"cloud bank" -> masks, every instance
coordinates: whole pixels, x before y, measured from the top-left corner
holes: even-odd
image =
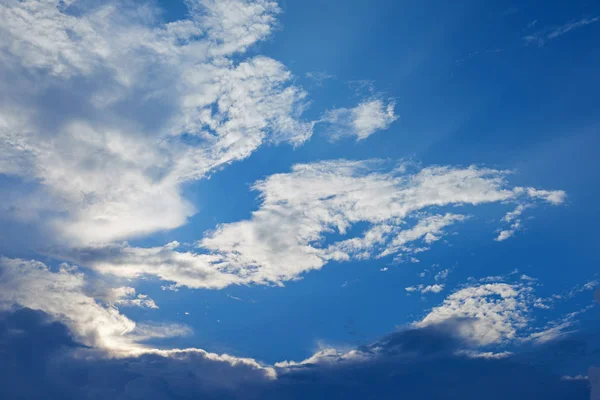
[[[463,399],[479,399],[483,396],[492,399],[541,397],[551,399],[588,399],[590,391],[586,380],[567,380],[552,372],[547,363],[531,362],[546,357],[547,362],[561,362],[552,353],[559,349],[568,352],[573,343],[558,344],[553,348],[539,348],[523,359],[474,357],[457,354],[461,342],[452,335],[452,326],[437,329],[423,328],[400,331],[346,354],[320,353],[301,363],[282,363],[277,368],[277,375],[270,375],[252,363],[237,362],[190,351],[174,353],[149,353],[138,357],[110,358],[99,352],[83,348],[73,340],[66,326],[48,319],[45,314],[27,309],[9,313],[0,313],[0,361],[11,362],[12,367],[0,375],[0,393],[5,399],[23,395],[30,399],[98,399],[112,397],[123,399],[266,399],[321,399],[362,399],[366,398],[393,399],[403,396],[419,398],[446,398],[449,393],[460,393]],[[580,350],[593,351],[587,342],[581,340],[577,342]]]

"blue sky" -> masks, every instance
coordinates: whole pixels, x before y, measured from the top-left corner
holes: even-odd
[[[182,353],[200,370],[242,365],[278,381],[265,398],[290,391],[286,379],[301,379],[305,366],[331,380],[351,364],[368,374],[401,367],[379,351],[414,334],[426,341],[439,331],[467,371],[481,358],[522,365],[549,354],[564,341],[597,337],[600,325],[594,294],[600,285],[598,179],[599,117],[600,7],[592,1],[453,2],[237,0],[141,1],[7,1],[0,5],[0,91],[4,93],[0,106],[0,302],[3,312],[0,334],[24,318],[60,323],[68,334],[52,331],[65,354],[77,353],[71,342],[85,345],[95,361],[80,368],[121,371],[111,358],[145,361],[156,355],[179,372]],[[545,366],[568,392],[589,381],[587,368],[600,363],[593,350],[573,363],[554,359]],[[427,350],[417,349],[418,363],[429,360]],[[20,308],[42,312],[34,318]]]

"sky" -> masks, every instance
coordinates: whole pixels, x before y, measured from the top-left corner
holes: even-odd
[[[600,263],[599,244],[600,149],[600,6],[592,1],[509,1],[225,0],[1,0],[0,9],[0,361],[2,398],[144,399],[227,398],[446,398],[449,389],[465,398],[591,398],[600,379]]]

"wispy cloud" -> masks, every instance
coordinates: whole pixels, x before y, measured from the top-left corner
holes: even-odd
[[[322,268],[327,262],[375,259],[392,256],[398,261],[409,259],[415,261],[418,253],[425,251],[442,238],[453,225],[468,221],[468,215],[457,214],[455,205],[474,205],[500,203],[534,204],[538,202],[560,204],[565,194],[561,191],[546,191],[520,187],[511,187],[506,180],[509,172],[476,167],[430,167],[421,169],[374,160],[364,161],[336,160],[296,165],[291,172],[272,175],[252,186],[260,193],[261,205],[248,219],[221,225],[198,240],[196,249],[182,250],[177,242],[151,248],[132,247],[125,243],[80,248],[54,249],[53,254],[93,268],[102,273],[129,278],[152,275],[178,286],[197,288],[221,288],[234,284],[279,284],[299,277],[306,272]],[[325,235],[334,231],[345,236],[358,223],[365,223],[369,226],[361,233],[329,243],[325,242]]]
[[[527,44],[534,44],[539,46],[543,46],[548,41],[563,35],[571,31],[600,21],[600,17],[595,17],[587,18],[583,18],[579,20],[567,23],[563,25],[556,27],[544,29],[526,36],[523,38]],[[535,27],[535,21],[529,24],[529,27]]]
[[[357,141],[363,140],[380,130],[386,130],[398,117],[395,113],[395,104],[392,100],[386,103],[380,99],[373,99],[361,103],[353,108],[339,108],[328,111],[323,117],[321,121],[332,125],[331,137],[335,140],[345,136],[354,136]]]
[[[334,77],[336,76],[327,73],[325,72],[307,72],[305,75],[307,78],[315,82],[316,85],[321,86],[323,85],[325,81],[336,78]]]

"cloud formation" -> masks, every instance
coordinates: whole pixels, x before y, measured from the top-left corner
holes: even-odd
[[[420,284],[421,285],[406,287],[405,290],[409,293],[415,292],[417,291],[423,294],[430,293],[439,293],[444,290],[445,285],[443,284],[424,285]]]
[[[198,352],[150,353],[135,357],[111,358],[98,351],[82,348],[71,336],[65,326],[50,319],[42,313],[26,309],[10,313],[0,313],[0,362],[10,361],[12,366],[0,376],[0,396],[13,399],[16,395],[25,395],[29,399],[97,399],[113,397],[121,399],[262,399],[362,399],[370,397],[393,399],[403,396],[414,398],[446,398],[449,392],[460,393],[462,399],[479,399],[483,396],[492,399],[526,399],[534,397],[553,399],[586,399],[590,397],[587,380],[566,380],[553,370],[562,362],[556,354],[565,354],[574,343],[558,343],[550,348],[540,348],[522,357],[507,356],[502,358],[475,357],[459,353],[462,342],[451,333],[458,322],[443,327],[410,329],[396,332],[370,344],[345,353],[328,350],[299,363],[279,363],[274,374],[250,362],[236,362]],[[584,349],[587,343],[581,340],[577,342],[577,349]]]
[[[283,361],[270,366],[252,359],[212,353],[196,348],[162,350],[143,344],[150,339],[185,334],[187,328],[177,325],[136,324],[118,311],[118,300],[136,295],[130,287],[116,287],[99,296],[97,288],[90,288],[83,273],[65,264],[55,271],[40,262],[2,258],[0,266],[0,306],[7,311],[0,312],[0,363],[11,363],[10,373],[1,375],[0,394],[28,393],[29,398],[48,398],[49,394],[64,398],[104,398],[110,394],[125,398],[220,398],[288,398],[292,393],[331,398],[360,398],[385,384],[382,396],[398,395],[399,391],[424,394],[428,389],[413,385],[415,376],[429,376],[440,390],[438,394],[464,384],[461,394],[480,398],[481,392],[464,391],[481,380],[489,390],[489,376],[498,377],[497,384],[517,396],[528,390],[539,395],[541,388],[539,378],[543,376],[544,390],[570,398],[583,398],[588,392],[585,380],[566,380],[563,375],[578,376],[598,352],[586,342],[577,342],[577,354],[572,354],[573,338],[562,342],[565,326],[572,332],[575,317],[590,308],[566,315],[562,320],[547,327],[532,328],[529,308],[535,300],[533,281],[527,280],[522,283],[485,283],[461,288],[450,295],[420,321],[369,344],[347,351],[331,348],[323,349],[302,361]],[[508,343],[516,345],[535,344],[539,346],[516,352],[499,351]],[[449,372],[445,368],[460,372],[462,379],[438,380]],[[594,287],[586,284],[574,289],[575,294]],[[90,296],[87,291],[94,291],[103,301]],[[569,366],[564,366],[565,353],[569,358]],[[374,378],[391,375],[389,380]],[[518,375],[526,381],[515,380]]]
[[[564,201],[565,193],[510,186],[507,181],[508,172],[478,167],[429,167],[420,169],[405,165],[390,165],[378,160],[362,161],[339,160],[296,165],[289,173],[276,174],[254,184],[253,189],[259,192],[262,203],[249,219],[221,225],[198,241],[196,249],[179,250],[180,243],[174,242],[161,247],[141,248],[122,244],[74,249],[56,249],[56,255],[93,268],[100,272],[130,278],[152,275],[180,286],[195,288],[221,288],[233,284],[279,284],[299,277],[307,271],[319,269],[328,262],[381,258],[392,255],[400,260],[426,250],[442,237],[450,225],[468,220],[468,215],[457,213],[462,205],[480,205],[494,203],[513,203],[534,204],[539,201],[557,205]],[[327,243],[327,235],[336,234],[350,237]],[[353,232],[353,226],[365,222],[368,227],[362,232]]]
[[[107,284],[114,278],[158,277],[171,290],[179,287],[219,289],[232,285],[281,285],[332,262],[393,258],[395,263],[412,259],[444,238],[454,225],[467,222],[481,206],[493,204],[516,207],[502,219],[509,226],[498,234],[498,242],[521,230],[521,213],[537,204],[563,204],[565,192],[510,185],[509,172],[481,167],[441,166],[419,167],[373,160],[360,161],[334,160],[295,165],[289,172],[271,175],[253,185],[261,203],[247,219],[219,225],[190,245],[173,242],[153,247],[137,247],[122,241],[180,227],[197,211],[182,193],[184,184],[205,178],[267,144],[299,146],[310,139],[315,123],[329,123],[333,139],[348,135],[360,142],[397,121],[394,101],[369,96],[354,107],[329,110],[318,122],[302,117],[309,103],[307,94],[282,62],[250,52],[253,46],[271,35],[281,8],[271,0],[187,0],[187,18],[166,23],[154,1],[5,0],[0,5],[0,173],[6,180],[0,200],[0,220],[26,225],[43,236],[47,254],[72,262],[56,266],[33,260],[1,257],[0,267],[0,366],[0,397],[103,399],[240,398],[269,399],[291,398],[444,397],[459,384],[463,398],[535,396],[580,398],[588,393],[580,381],[563,379],[510,357],[509,352],[481,351],[483,347],[517,342],[552,343],[574,328],[575,318],[590,307],[569,314],[539,329],[529,329],[530,308],[552,303],[535,297],[530,278],[519,284],[495,282],[461,287],[409,328],[351,351],[325,349],[301,362],[286,361],[270,366],[255,360],[193,348],[155,349],[153,340],[188,335],[191,328],[178,324],[134,321],[122,312],[125,307],[144,307],[150,316],[160,306],[133,287]],[[435,283],[411,288],[424,294],[447,291],[448,269],[435,274]],[[549,40],[596,19],[561,28],[546,35]],[[324,74],[312,74],[317,83],[330,77]],[[570,293],[594,289],[588,283]]]
[[[386,130],[398,117],[395,113],[395,104],[392,100],[386,103],[380,99],[371,99],[363,102],[352,108],[339,108],[328,111],[321,120],[332,125],[331,137],[335,140],[345,136],[354,136],[358,142],[363,140],[380,130]]]
[[[559,37],[571,31],[600,21],[600,17],[596,16],[597,17],[586,17],[555,27],[542,30],[526,36],[523,38],[527,44],[534,44],[539,46],[543,46],[548,41]],[[530,26],[533,27],[535,23]]]
[[[475,283],[460,287],[452,293],[440,304],[434,307],[420,320],[413,323],[415,327],[423,327],[434,326],[457,320],[463,321],[455,331],[455,334],[473,347],[483,348],[487,346],[503,347],[528,343],[541,344],[551,342],[577,331],[578,316],[594,308],[593,303],[541,325],[536,324],[535,309],[548,311],[551,307],[540,307],[539,304],[548,301],[535,295],[536,278],[523,279],[524,274],[517,278],[512,274],[505,277],[486,277]],[[587,285],[580,285],[571,290],[572,296],[552,296],[555,302],[569,300],[585,290],[578,289]],[[442,285],[418,286],[405,288],[409,292],[420,291],[424,293],[425,289]]]
[[[517,337],[517,331],[527,327],[527,316],[529,304],[528,298],[529,287],[521,287],[504,283],[495,283],[464,288],[448,296],[440,306],[435,307],[423,320],[415,324],[419,327],[423,327],[454,319],[465,319],[472,322],[461,325],[460,335],[479,345],[497,344]]]
[[[17,178],[0,201],[0,217],[35,225],[56,242],[85,244],[123,239],[181,226],[196,210],[181,194],[181,183],[202,178],[230,163],[247,157],[264,143],[286,143],[299,146],[311,136],[313,123],[300,119],[306,104],[304,90],[293,84],[291,74],[281,63],[268,57],[246,55],[246,49],[271,34],[279,8],[275,2],[235,0],[226,3],[208,0],[187,1],[190,18],[168,23],[161,21],[160,10],[152,4],[129,2],[77,2],[26,0],[7,0],[0,5],[0,33],[3,38],[0,48],[0,89],[4,95],[0,105],[0,173]]]
[[[43,311],[66,324],[72,331],[78,341],[88,345],[117,352],[143,349],[141,342],[150,339],[185,335],[189,333],[189,328],[175,324],[161,324],[151,325],[137,324],[119,312],[118,305],[134,305],[155,308],[155,303],[146,297],[130,298],[136,291],[131,288],[121,288],[109,289],[101,293],[87,281],[84,273],[67,264],[61,265],[58,271],[53,271],[45,264],[32,260],[13,259],[2,257],[0,261],[0,309],[9,310],[15,305]]]

